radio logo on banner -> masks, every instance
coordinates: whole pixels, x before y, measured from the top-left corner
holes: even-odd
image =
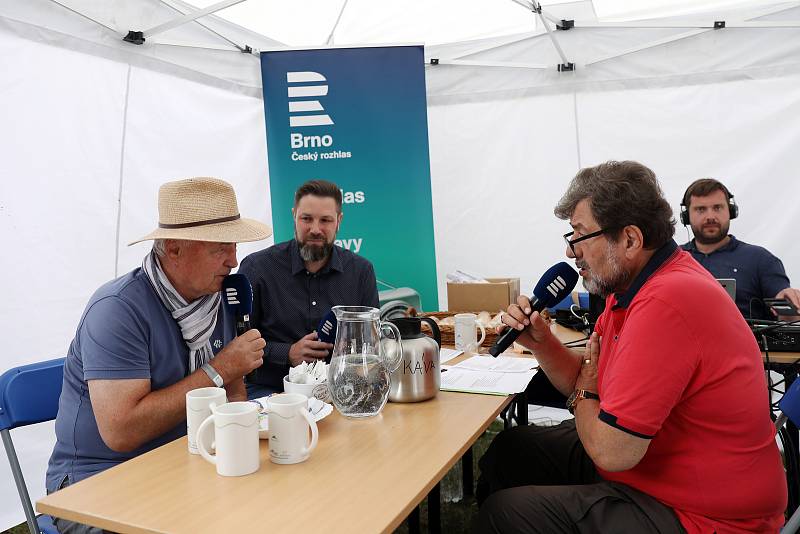
[[[335,123],[317,98],[328,96],[328,86],[326,77],[320,73],[311,71],[293,71],[286,73],[290,130],[299,128],[326,126],[331,126]],[[330,133],[312,134],[305,134],[294,131],[290,131],[289,136],[290,146],[293,150],[290,157],[292,161],[304,162],[308,161],[315,162],[320,160],[352,158],[352,152],[345,150],[333,149],[334,139]],[[307,151],[302,149],[312,149]]]
[[[321,112],[325,111],[319,100],[308,100],[309,97],[325,97],[328,93],[328,84],[320,85],[316,82],[327,82],[326,78],[321,73],[307,71],[287,72],[287,84],[299,84],[288,86],[289,110],[289,123],[291,128],[302,127],[334,125],[333,119],[326,113],[306,114],[310,112]],[[314,82],[314,85],[307,85]]]

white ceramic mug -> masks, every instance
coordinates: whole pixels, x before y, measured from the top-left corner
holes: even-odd
[[[319,383],[303,384],[294,383],[289,380],[288,375],[283,378],[284,393],[296,393],[304,395],[308,398],[315,397],[323,402],[331,403],[331,399],[327,385],[327,381]]]
[[[213,406],[218,406],[227,402],[226,389],[215,387],[204,387],[192,390],[186,393],[187,431],[188,451],[193,454],[200,454],[197,444],[197,431],[201,423],[212,414],[211,410]],[[207,447],[210,446],[210,442],[206,442]]]
[[[224,476],[243,476],[257,471],[259,467],[258,405],[251,402],[232,402],[213,407],[212,413],[200,426],[197,433],[198,448],[202,457],[215,465],[218,474]],[[214,430],[215,455],[211,455],[206,444],[210,427]]]
[[[306,461],[318,443],[318,429],[315,421],[308,409],[308,399],[305,395],[285,393],[268,397],[268,416],[269,450],[271,462],[282,464],[292,464]],[[309,439],[309,429],[311,434]]]
[[[477,315],[472,313],[462,313],[454,315],[454,335],[455,349],[467,352],[476,352],[485,339],[485,329],[477,320]],[[480,329],[481,333],[480,341],[477,338],[476,327]]]

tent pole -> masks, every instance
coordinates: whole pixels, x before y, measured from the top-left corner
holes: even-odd
[[[343,14],[349,0],[345,0],[341,8],[338,16],[336,20],[326,41],[326,45],[333,45],[334,34],[339,24]]]
[[[556,38],[547,21],[542,14],[542,9],[540,3],[536,0],[532,0],[534,11],[537,14],[551,41],[562,61],[562,65],[574,65],[568,61]]]
[[[235,47],[241,52],[245,51],[245,48],[225,36],[199,21],[195,20],[194,22],[208,31],[231,44],[231,45]],[[177,7],[166,0],[159,0],[159,2],[180,14],[185,15],[186,13]]]
[[[149,29],[142,32],[146,38],[169,30],[195,20],[196,19],[208,15],[243,2],[247,0],[224,0],[206,8],[188,13],[182,16]]]
[[[458,59],[478,53],[485,52],[534,38],[541,36],[543,33],[532,32],[510,37],[508,39],[504,38],[502,42],[489,45],[482,45],[463,51],[453,58],[451,59]]]
[[[559,71],[569,71],[574,70],[574,64],[568,61],[547,21],[550,17],[545,18],[541,5],[537,0],[511,0],[514,2],[534,12],[539,18],[546,32],[562,61],[562,62],[559,66]],[[561,22],[562,21],[558,21],[557,24]]]
[[[432,58],[432,63],[438,65],[468,66],[479,67],[517,68],[520,69],[534,69],[545,70],[552,67],[547,65],[520,63],[521,62],[492,61],[468,60]]]
[[[90,21],[94,23],[107,29],[115,34],[119,34],[118,30],[109,26],[82,13],[70,7],[65,5],[57,0],[50,0],[51,2],[56,4],[65,9]]]
[[[623,51],[609,55],[596,58],[586,62],[584,66],[588,66],[619,57],[672,42],[683,39],[692,37],[707,32],[714,30],[710,28],[702,28],[693,30],[646,43],[633,47],[627,49]]]
[[[115,245],[114,278],[119,277],[119,262],[120,240],[121,217],[122,207],[122,196],[124,176],[124,167],[128,109],[132,66],[128,64],[127,76],[125,90],[124,108],[123,113],[121,142],[120,153],[119,174],[117,206],[117,215]]]

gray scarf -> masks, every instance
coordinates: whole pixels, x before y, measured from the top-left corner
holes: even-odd
[[[190,351],[189,358],[190,372],[194,372],[214,357],[209,339],[214,330],[221,301],[221,297],[219,292],[204,296],[189,303],[175,290],[162,268],[155,252],[151,251],[149,255],[144,258],[142,267],[161,301],[178,324],[181,330],[182,336]]]

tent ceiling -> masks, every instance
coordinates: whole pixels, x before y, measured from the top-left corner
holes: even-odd
[[[769,67],[800,68],[796,61],[800,39],[800,1],[775,3],[725,0],[706,2],[674,1],[669,9],[655,0],[628,2],[604,0],[566,2],[542,1],[544,15],[551,21],[575,19],[575,29],[546,34],[539,16],[524,7],[532,0],[400,0],[393,2],[369,0],[248,0],[155,35],[147,35],[144,43],[138,46],[121,40],[130,30],[145,31],[220,2],[216,0],[192,0],[195,6],[178,0],[11,0],[0,3],[0,28],[30,39],[94,54],[259,97],[261,82],[257,52],[264,49],[300,46],[425,42],[427,57],[440,59],[440,64],[428,70],[428,96],[481,95],[520,90],[563,90],[565,85],[590,84],[726,72]],[[617,14],[683,13],[712,5],[713,11],[626,23],[603,21],[602,14]],[[555,66],[571,61],[578,67],[574,72],[559,73]],[[713,31],[714,20],[726,20],[730,25],[722,32]],[[741,24],[781,25],[781,27],[743,28]]]
[[[529,31],[537,28],[535,16],[513,0],[438,0],[434,2],[423,0],[386,1],[366,0],[298,0],[286,1],[249,0],[219,12],[220,17],[292,46],[326,45],[334,27],[333,44],[374,44],[420,42],[429,45],[491,37]],[[757,6],[767,4],[762,0],[588,0],[584,1],[540,0],[540,5],[560,18],[580,20],[636,20],[687,14],[704,11]],[[187,0],[198,8],[212,5],[220,0]]]

